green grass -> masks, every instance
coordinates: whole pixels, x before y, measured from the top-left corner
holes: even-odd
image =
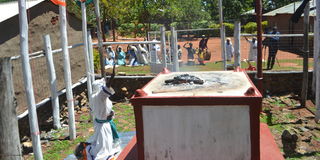
[[[81,115],[80,117],[80,121],[88,121],[90,118],[90,116],[88,115]]]
[[[53,147],[46,151],[43,158],[46,160],[61,159],[65,158],[66,156],[67,155],[72,154],[74,151],[74,146],[81,142],[87,141],[85,140],[87,139],[83,137],[79,137],[72,141],[66,140],[58,141],[54,141],[52,145]]]
[[[284,114],[285,119],[292,120],[293,120],[297,118],[294,114],[290,113],[286,114]]]
[[[286,107],[286,103],[285,105],[280,99],[278,99],[269,103],[273,106],[283,107]]]
[[[125,72],[127,76],[128,75],[135,75],[148,74],[152,73],[149,71],[151,71],[150,66],[120,66],[116,68],[116,72],[118,73],[121,72]],[[112,71],[111,69],[107,69],[106,71],[107,73],[111,73]]]
[[[113,108],[115,111],[116,116],[115,117],[114,121],[116,124],[118,132],[123,132],[134,131],[135,129],[135,123],[133,107],[131,104],[120,103],[113,105]]]
[[[180,71],[208,71],[223,70],[223,63],[224,62],[221,61],[217,62],[209,62],[205,64],[207,65],[195,65],[191,66],[185,65],[185,64],[180,67]],[[280,60],[279,59],[280,67],[277,62],[276,62],[272,71],[291,70],[302,70],[302,66],[303,62],[301,59],[284,59]],[[132,75],[151,74],[150,71],[150,66],[120,66],[115,70],[118,72],[125,72],[127,76],[128,75]],[[244,68],[248,68],[249,66],[247,62],[241,62],[241,67]],[[280,63],[292,63],[297,65],[288,66],[285,66]],[[267,62],[263,62],[262,67],[266,69]],[[313,67],[313,61],[309,62],[309,68]],[[254,66],[257,64],[253,61],[250,65]],[[111,69],[108,69],[107,72],[111,73]],[[234,63],[232,62],[228,62],[228,64]]]

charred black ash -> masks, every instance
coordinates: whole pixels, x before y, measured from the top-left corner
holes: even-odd
[[[183,74],[178,76],[177,76],[172,79],[165,80],[165,84],[168,85],[175,84],[173,85],[180,84],[188,83],[193,84],[203,84],[204,82],[204,81],[197,77],[192,75],[187,74]]]

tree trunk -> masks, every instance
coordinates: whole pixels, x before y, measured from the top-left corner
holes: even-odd
[[[13,80],[12,77],[12,67],[10,58],[1,58],[0,61],[0,118],[0,143],[1,141],[0,150],[0,160],[22,160],[21,153],[18,124],[14,102]]]
[[[112,18],[112,25],[113,39],[114,43],[116,40],[115,26],[115,19]]]

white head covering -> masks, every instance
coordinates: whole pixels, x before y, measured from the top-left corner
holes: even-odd
[[[92,87],[93,93],[91,94],[95,94],[99,92],[105,84],[105,82],[104,78],[96,80],[92,83]]]

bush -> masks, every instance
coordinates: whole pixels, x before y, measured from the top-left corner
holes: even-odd
[[[234,24],[230,23],[224,23],[225,29],[225,33],[227,37],[229,37],[233,36],[234,30]]]
[[[146,29],[142,23],[138,23],[136,26],[134,23],[122,23],[117,29],[119,35],[122,36],[134,36],[134,34],[135,32],[138,37],[142,36],[145,36],[145,31]],[[159,31],[161,25],[157,24],[151,24],[150,27],[151,27],[151,31]]]
[[[97,73],[98,73],[98,72],[100,69],[100,58],[99,51],[98,50],[94,48],[93,52],[94,64],[94,72]]]
[[[257,27],[256,22],[248,22],[244,27],[244,32],[247,33],[252,33],[250,34],[256,33],[257,29]],[[262,30],[264,31],[265,29],[265,27],[266,29],[268,25],[268,21],[263,21],[262,24]]]
[[[257,27],[256,22],[248,22],[244,27],[244,32],[247,33],[255,33],[257,29]]]

